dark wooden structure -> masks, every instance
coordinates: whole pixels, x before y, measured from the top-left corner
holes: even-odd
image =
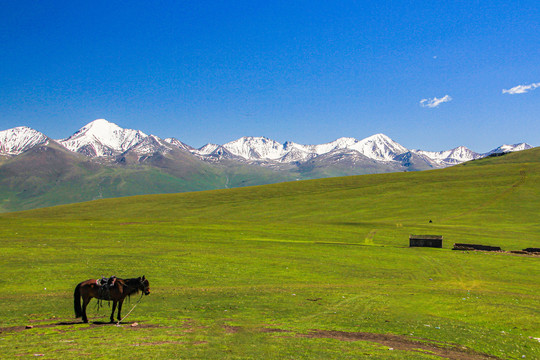
[[[453,249],[454,250],[470,250],[491,251],[502,251],[501,247],[496,246],[492,246],[476,244],[455,243]]]
[[[442,248],[443,236],[441,235],[409,235],[409,247],[425,247]]]

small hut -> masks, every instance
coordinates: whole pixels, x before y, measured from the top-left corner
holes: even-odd
[[[410,235],[409,239],[410,243],[409,246],[412,247],[425,247],[442,248],[443,235]]]

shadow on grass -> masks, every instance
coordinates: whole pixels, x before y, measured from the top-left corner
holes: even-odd
[[[115,322],[105,321],[91,321],[87,323],[85,323],[79,320],[80,321],[65,321],[59,322],[53,325],[61,326],[82,325],[96,325],[100,326],[107,325],[115,325],[117,324],[116,320]],[[121,322],[120,325],[129,325],[133,324],[133,322]]]
[[[82,329],[87,329],[98,326],[115,326],[118,324],[116,322],[92,321],[88,323],[84,323],[78,319],[73,321],[62,321],[54,323],[46,324],[39,324],[16,326],[4,327],[0,327],[0,333],[29,331],[33,329],[46,328],[51,328],[59,326],[89,325],[91,327],[81,328]],[[144,328],[158,328],[163,326],[156,324],[146,324],[138,322],[133,321],[131,322],[121,322],[118,326],[133,328],[133,329]]]

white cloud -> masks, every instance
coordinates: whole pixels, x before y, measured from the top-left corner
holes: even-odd
[[[440,104],[451,101],[453,99],[448,95],[443,96],[445,97],[439,98],[435,97],[431,99],[422,99],[419,104],[423,107],[434,108],[438,107]]]
[[[540,87],[540,83],[533,83],[529,85],[519,85],[509,89],[503,89],[502,92],[503,94],[507,93],[508,94],[521,94],[526,93],[531,90],[533,90],[539,87]]]

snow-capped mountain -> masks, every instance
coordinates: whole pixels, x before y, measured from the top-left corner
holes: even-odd
[[[499,146],[498,148],[492,150],[485,154],[483,155],[488,156],[493,154],[497,154],[504,153],[518,151],[530,149],[532,148],[532,146],[526,143],[517,143],[519,144],[507,145],[507,144]]]
[[[412,152],[422,157],[427,158],[435,162],[437,165],[442,167],[455,165],[461,163],[472,160],[486,156],[472,151],[464,146],[461,146],[447,151],[434,152],[418,150],[412,150]]]
[[[317,164],[344,161],[348,158],[347,162],[351,164],[366,164],[367,159],[392,169],[398,166],[413,169],[438,168],[454,165],[498,153],[524,150],[532,147],[526,143],[503,145],[484,154],[480,154],[462,146],[450,150],[437,152],[407,149],[384,134],[377,134],[360,140],[350,137],[344,137],[328,143],[315,145],[304,145],[288,141],[283,144],[265,137],[243,137],[223,145],[211,144],[195,149],[175,138],[162,139],[153,135],[147,135],[140,130],[125,129],[104,119],[98,119],[86,125],[69,138],[56,141],[72,152],[81,153],[91,158],[113,157],[129,153],[139,156],[168,153],[175,149],[179,149],[200,159],[211,162],[228,160],[272,167],[282,164],[301,164],[318,158]],[[45,135],[27,127],[20,127],[0,132],[0,155],[16,155],[49,140]]]
[[[213,162],[227,159],[228,160],[236,160],[240,161],[247,160],[234,154],[221,145],[215,144],[206,144],[206,145],[197,150],[194,149],[190,151],[195,155],[204,160]]]
[[[23,126],[1,131],[0,132],[0,155],[9,155],[13,156],[18,155],[27,150],[35,146],[43,144],[48,142],[49,138],[40,132],[25,126]]]
[[[222,147],[230,153],[246,160],[255,161],[262,161],[292,162],[303,161],[338,150],[354,150],[363,155],[371,159],[379,161],[393,161],[396,156],[409,151],[404,147],[383,134],[377,134],[361,140],[344,137],[329,143],[317,145],[303,145],[292,142],[287,142],[282,144],[265,137],[243,137],[239,139],[225,144]],[[202,156],[207,155],[215,151],[220,146],[215,144],[208,144],[194,152]]]
[[[523,143],[511,145],[504,145],[484,154],[477,153],[463,146],[449,150],[437,152],[418,150],[410,150],[383,134],[377,134],[361,140],[348,137],[344,137],[328,143],[316,145],[305,145],[289,142],[282,144],[264,137],[244,137],[224,145],[208,144],[197,150],[191,151],[203,159],[207,156],[212,156],[212,159],[236,157],[247,161],[256,162],[270,161],[284,163],[304,162],[326,154],[333,153],[335,159],[335,154],[340,152],[351,155],[350,149],[370,159],[383,163],[398,162],[409,165],[411,161],[416,161],[433,168],[445,167],[484,157],[496,153],[519,151],[532,148],[529,144]]]
[[[172,138],[168,138],[164,139],[165,142],[170,144],[180,149],[190,151],[196,150],[194,148],[186,144],[175,138],[171,137]]]
[[[223,145],[224,148],[234,155],[239,156],[247,160],[278,160],[283,157],[286,153],[284,149],[284,145],[265,137],[243,137],[239,139]]]
[[[344,138],[337,140],[339,149],[343,148],[355,150],[371,159],[379,161],[393,161],[395,157],[408,151],[406,148],[394,141],[384,134],[377,134],[359,141],[351,138]],[[340,143],[342,139],[346,139],[344,142]]]
[[[158,136],[150,135],[145,137],[140,141],[134,145],[130,147],[128,147],[126,151],[123,151],[123,153],[128,152],[132,152],[138,155],[146,155],[158,152],[163,154],[171,151],[172,145],[162,140]]]
[[[222,146],[217,144],[211,144],[211,143],[204,145],[204,146],[194,152],[202,156],[211,154],[211,153],[220,148],[222,148]]]
[[[115,124],[103,119],[98,119],[88,124],[82,128],[73,135],[66,139],[59,140],[58,142],[71,151],[81,153],[93,157],[111,156],[120,154],[136,146],[145,140],[149,136],[138,130],[124,129]]]

